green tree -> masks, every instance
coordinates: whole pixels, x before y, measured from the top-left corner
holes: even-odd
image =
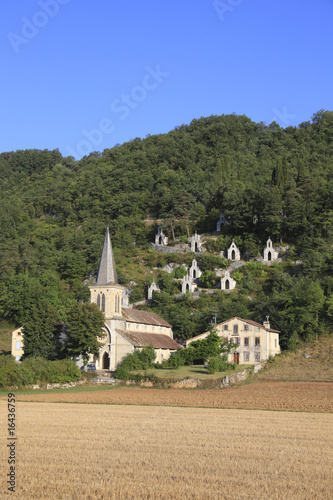
[[[24,358],[31,357],[40,357],[48,359],[55,359],[59,353],[60,348],[59,341],[60,334],[59,329],[56,324],[57,318],[57,312],[54,307],[46,302],[39,302],[32,307],[28,318],[24,324],[22,332],[23,334],[23,342]]]
[[[214,272],[210,270],[205,270],[202,274],[200,278],[200,284],[205,288],[210,288],[214,285],[216,280],[216,276]]]
[[[100,311],[96,304],[84,303],[76,303],[70,310],[67,317],[66,328],[66,334],[67,338],[66,347],[66,352],[69,357],[77,357],[81,355],[85,364],[88,362],[90,354],[97,356],[99,355],[99,349],[101,345],[98,339],[106,336],[103,330],[104,324],[104,313]]]

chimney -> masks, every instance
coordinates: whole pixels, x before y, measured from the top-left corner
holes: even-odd
[[[271,329],[270,328],[269,316],[266,316],[266,321],[263,322],[263,326],[267,329]]]

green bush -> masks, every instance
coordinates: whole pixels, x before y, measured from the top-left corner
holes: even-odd
[[[212,374],[216,372],[223,372],[227,370],[230,370],[235,369],[236,365],[228,362],[226,356],[215,356],[210,359],[207,365],[207,369],[209,374]]]
[[[214,272],[210,270],[207,270],[203,272],[200,278],[200,285],[203,287],[207,288],[211,288],[215,285],[216,281],[216,276]]]
[[[141,349],[142,350],[137,350],[132,353],[126,355],[123,359],[120,366],[116,370],[114,374],[115,378],[123,380],[127,380],[129,379],[134,380],[134,375],[130,375],[130,372],[134,370],[140,370],[149,368],[153,366],[153,362],[156,355],[153,346],[148,346]]]
[[[174,270],[171,275],[172,276],[175,278],[180,279],[187,275],[187,269],[184,268],[186,267],[180,266],[175,269]]]
[[[219,361],[218,357],[214,357],[210,359],[207,365],[207,370],[209,374],[212,374],[218,371],[219,365]]]
[[[68,359],[51,361],[41,358],[27,358],[18,364],[12,356],[0,356],[0,387],[21,386],[29,385],[39,383],[67,383],[81,379],[81,372],[74,362]]]
[[[4,355],[0,357],[0,387],[7,387],[19,385],[20,383],[19,365],[16,362],[14,357],[10,355]]]
[[[121,380],[128,380],[130,375],[130,372],[127,367],[119,366],[114,373],[114,377]]]

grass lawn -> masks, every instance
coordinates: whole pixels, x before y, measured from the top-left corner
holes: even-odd
[[[176,369],[157,369],[153,368],[145,371],[141,370],[132,373],[137,373],[142,374],[146,373],[150,375],[154,375],[159,378],[164,379],[171,379],[180,380],[188,378],[193,379],[207,380],[220,379],[227,375],[234,374],[244,369],[250,365],[238,365],[235,370],[230,370],[222,372],[217,372],[213,374],[208,374],[208,370],[204,368],[204,365],[194,365],[190,366],[186,366],[180,367]]]

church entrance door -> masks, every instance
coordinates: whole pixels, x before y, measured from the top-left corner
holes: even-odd
[[[104,352],[102,359],[102,369],[108,370],[110,365],[110,360],[109,356],[107,352]]]

